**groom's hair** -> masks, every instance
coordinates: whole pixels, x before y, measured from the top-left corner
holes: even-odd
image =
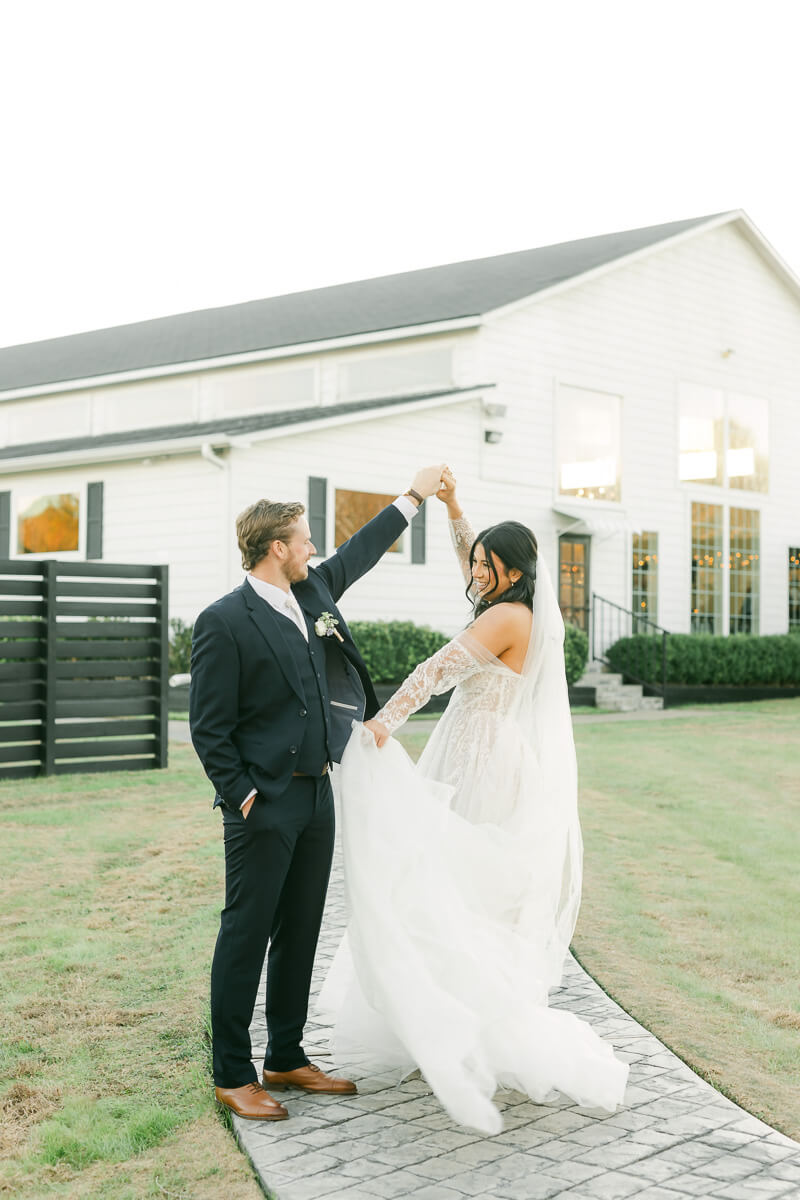
[[[252,570],[268,553],[272,542],[276,540],[286,541],[291,534],[293,525],[306,510],[302,502],[274,502],[261,498],[240,513],[236,520],[237,539],[242,558],[243,567],[247,570]]]

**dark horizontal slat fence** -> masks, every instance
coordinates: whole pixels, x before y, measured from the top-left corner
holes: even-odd
[[[0,780],[49,774],[156,768],[167,766],[168,624],[168,567],[50,560],[0,560]]]

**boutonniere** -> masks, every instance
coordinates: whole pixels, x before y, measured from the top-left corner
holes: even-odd
[[[320,637],[326,637],[335,636],[341,644],[345,641],[337,630],[336,627],[339,623],[338,619],[334,618],[330,612],[323,612],[314,624],[315,633]]]

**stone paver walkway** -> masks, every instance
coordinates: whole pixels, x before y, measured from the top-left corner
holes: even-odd
[[[347,1063],[331,1063],[326,1027],[312,1023],[307,1029],[306,1050],[312,1060],[358,1079],[359,1095],[345,1101],[334,1096],[313,1098],[298,1092],[279,1093],[290,1111],[290,1120],[276,1124],[234,1120],[237,1136],[268,1190],[280,1200],[403,1200],[459,1200],[476,1195],[488,1200],[542,1200],[556,1196],[577,1200],[681,1200],[710,1196],[720,1200],[765,1200],[800,1197],[800,1147],[721,1096],[609,999],[572,959],[562,987],[551,1001],[589,1020],[632,1066],[625,1108],[611,1116],[565,1102],[541,1107],[512,1091],[501,1096],[505,1130],[490,1139],[453,1123],[419,1076],[397,1085],[389,1076],[361,1076],[346,1071]],[[345,916],[341,863],[337,854],[318,956],[314,990],[320,985],[343,931]],[[260,1071],[266,1040],[262,998],[251,1029],[256,1066]]]

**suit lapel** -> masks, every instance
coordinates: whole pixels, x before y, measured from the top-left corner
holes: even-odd
[[[306,700],[295,658],[287,641],[281,623],[286,619],[279,616],[273,609],[270,604],[257,595],[253,588],[245,581],[242,586],[242,595],[250,617],[272,652],[289,684],[302,700]]]

